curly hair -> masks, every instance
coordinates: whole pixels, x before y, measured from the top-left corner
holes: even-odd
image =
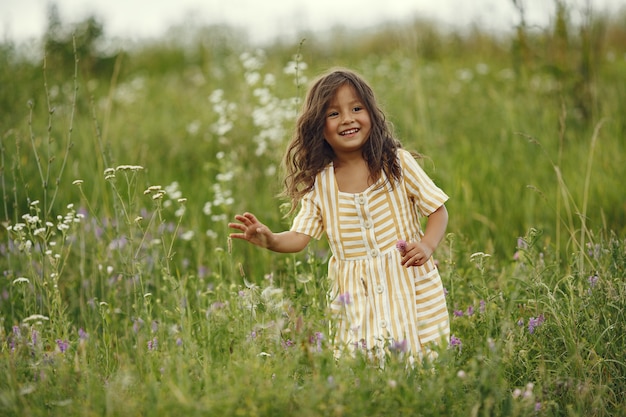
[[[383,112],[378,105],[373,90],[361,76],[350,70],[339,68],[334,69],[318,78],[309,89],[301,114],[298,118],[295,131],[285,153],[283,163],[286,171],[283,194],[291,200],[291,214],[296,208],[299,200],[314,187],[316,175],[335,159],[335,153],[324,137],[325,116],[327,107],[339,88],[347,84],[354,88],[356,94],[362,101],[369,114],[371,121],[371,129],[369,137],[362,150],[364,159],[367,163],[372,178],[379,178],[382,170],[392,186],[401,179],[402,173],[396,151],[403,146],[393,137],[392,126],[387,120]]]

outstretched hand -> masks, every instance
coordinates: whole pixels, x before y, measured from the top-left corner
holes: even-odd
[[[404,267],[419,266],[424,265],[433,254],[433,249],[429,246],[423,242],[419,241],[420,242],[406,242],[403,246],[398,248],[400,250],[402,257],[401,263]]]
[[[235,219],[239,222],[230,222],[227,227],[241,231],[243,233],[231,233],[229,237],[236,239],[242,239],[263,248],[268,248],[274,235],[270,229],[262,223],[251,213],[245,213],[242,215],[235,215]]]

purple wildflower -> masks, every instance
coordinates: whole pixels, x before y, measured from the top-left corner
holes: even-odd
[[[69,346],[69,342],[65,340],[57,339],[56,342],[59,349],[61,353],[62,353],[66,352]]]
[[[407,352],[408,347],[407,344],[407,340],[405,339],[401,341],[398,341],[394,340],[390,346],[390,350],[393,352],[399,353],[403,353]]]
[[[322,349],[322,342],[324,338],[324,337],[323,333],[319,332],[315,332],[314,335],[309,338],[309,339],[310,344],[314,344],[316,345],[316,349],[319,353]]]
[[[479,309],[480,313],[484,313],[486,309],[486,304],[485,300],[480,300],[479,307]]]
[[[177,346],[181,346],[183,345],[183,341],[182,338],[178,337],[176,340],[176,344]]]
[[[596,274],[593,275],[588,278],[588,281],[591,288],[594,288],[596,285],[599,279],[598,275]]]
[[[462,343],[460,339],[457,337],[453,335],[451,335],[450,339],[449,346],[456,348],[460,349],[458,350],[460,351],[462,347]]]
[[[541,326],[545,320],[543,313],[536,318],[532,317],[529,320],[528,326],[528,330],[530,334],[534,334],[535,328]]]
[[[201,265],[199,266],[198,267],[198,271],[197,271],[199,279],[200,278],[204,278],[209,275],[209,270],[206,266],[202,265]]]
[[[88,339],[89,335],[81,328],[79,328],[78,332],[79,338],[80,340],[84,340]]]
[[[599,244],[595,244],[595,245],[589,242],[588,244],[587,242],[588,255],[593,258],[597,260],[600,256],[601,252],[601,247]]]
[[[210,310],[212,311],[216,311],[222,309],[226,307],[226,303],[225,302],[217,301],[213,303],[212,304]]]
[[[150,339],[147,343],[148,350],[152,351],[158,349],[158,340],[156,337],[151,340]]]
[[[407,242],[401,239],[397,241],[396,246],[397,250],[401,252],[400,253],[404,254],[406,251]]]
[[[338,298],[338,301],[343,305],[349,305],[351,301],[350,293],[349,292],[345,292],[347,293],[340,294]]]
[[[291,347],[295,345],[295,342],[290,339],[287,339],[283,341],[282,344],[285,349]]]
[[[37,345],[38,338],[38,334],[37,330],[33,329],[31,333],[31,337],[32,345],[35,346]]]
[[[467,310],[467,316],[470,316],[474,314],[474,307],[471,305],[470,305]]]
[[[136,333],[140,332],[138,331],[143,327],[144,321],[140,318],[138,318],[134,320],[133,325],[133,331]]]
[[[454,310],[453,315],[456,317],[463,317],[464,313],[462,310]]]

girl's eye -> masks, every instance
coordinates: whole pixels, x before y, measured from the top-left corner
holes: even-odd
[[[359,106],[356,107],[355,108],[354,106],[353,111],[357,112],[363,110],[363,107]]]
[[[330,112],[328,115],[329,118],[334,117],[336,117],[338,114],[338,112]]]

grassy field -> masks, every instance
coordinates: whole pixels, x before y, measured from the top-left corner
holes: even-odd
[[[492,36],[476,28],[466,33],[443,33],[427,21],[385,26],[353,34],[339,28],[326,35],[258,47],[227,27],[177,28],[166,38],[122,49],[108,48],[94,20],[75,27],[75,37],[52,27],[45,40],[46,52],[28,59],[23,48],[7,41],[0,46],[0,187],[3,193],[0,214],[0,416],[105,415],[377,416],[382,415],[459,416],[609,416],[626,414],[626,195],[624,191],[626,130],[626,16],[590,16],[574,27],[563,9],[555,15],[553,28],[519,28],[513,36]],[[370,81],[403,146],[422,153],[424,170],[450,195],[448,235],[436,253],[452,319],[452,344],[441,347],[436,362],[408,365],[405,352],[391,344],[384,363],[369,361],[367,351],[335,362],[330,344],[325,275],[328,252],[323,240],[298,255],[279,255],[228,239],[227,221],[236,213],[251,210],[276,231],[290,226],[283,201],[276,197],[282,186],[280,161],[309,81],[334,65],[353,68]]]

